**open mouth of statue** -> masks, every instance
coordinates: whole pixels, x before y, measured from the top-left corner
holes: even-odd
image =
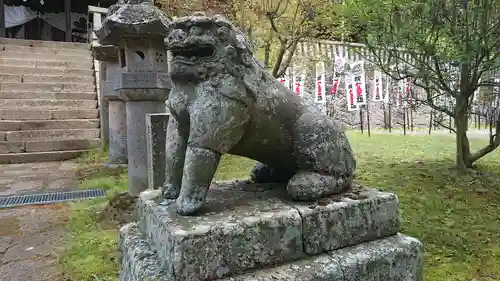
[[[215,51],[214,47],[210,45],[188,45],[183,47],[179,47],[171,49],[172,54],[174,58],[184,58],[194,60],[192,59],[197,59],[207,57],[211,57],[214,55]]]

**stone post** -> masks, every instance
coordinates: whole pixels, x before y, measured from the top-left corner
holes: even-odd
[[[127,128],[126,109],[126,105],[124,101],[120,99],[115,88],[118,77],[121,70],[118,59],[118,58],[114,61],[107,63],[107,70],[106,74],[107,80],[104,84],[104,98],[108,101],[109,113],[109,162],[105,165],[110,168],[121,167],[127,165],[128,154],[127,147]],[[116,55],[118,55],[118,48],[114,49]]]
[[[119,99],[114,90],[111,91],[105,96],[109,104],[109,130],[110,134],[109,139],[109,150],[108,154],[109,162],[105,163],[105,166],[109,168],[113,168],[126,166],[128,161],[127,138],[127,123],[126,106],[125,102]]]
[[[146,117],[147,143],[148,171],[148,189],[160,189],[164,182],[165,178],[165,157],[167,128],[170,115],[167,113],[160,113],[158,114],[147,114]]]
[[[125,102],[118,98],[117,94],[114,88],[118,76],[121,70],[118,59],[118,49],[116,46],[95,44],[92,49],[95,58],[99,60],[104,70],[100,72],[102,104],[100,112],[102,115],[101,120],[107,120],[102,123],[101,127],[107,127],[106,130],[109,137],[108,142],[108,153],[109,162],[105,163],[105,167],[112,168],[122,167],[127,164],[127,146],[126,115]]]
[[[166,113],[165,105],[171,86],[168,70],[167,53],[163,41],[168,34],[168,19],[164,13],[153,5],[152,1],[143,0],[141,1],[130,1],[126,5],[119,4],[109,8],[110,12],[103,23],[102,28],[95,32],[101,44],[117,45],[119,50],[119,65],[121,70],[116,80],[115,89],[119,98],[126,102],[128,167],[129,193],[135,197],[148,188],[148,173],[146,133],[146,113]]]

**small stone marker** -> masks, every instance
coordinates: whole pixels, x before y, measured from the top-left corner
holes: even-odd
[[[148,189],[160,189],[164,183],[165,175],[165,152],[166,144],[165,146],[166,139],[168,122],[170,114],[168,113],[159,113],[155,114],[147,114],[146,117],[147,143],[148,169]]]

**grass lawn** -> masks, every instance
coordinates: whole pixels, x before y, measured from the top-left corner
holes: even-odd
[[[350,132],[349,137],[358,158],[357,181],[362,184],[397,193],[401,203],[402,233],[419,238],[426,247],[425,281],[467,281],[471,280],[486,281],[500,280],[500,152],[491,154],[478,162],[478,171],[470,175],[459,177],[452,170],[454,154],[454,138],[445,136],[407,136],[384,134],[373,134],[371,138],[356,132]],[[70,232],[65,249],[61,256],[61,261],[71,280],[85,280],[104,281],[117,280],[117,258],[115,249],[117,229],[101,227],[94,220],[95,214],[105,203],[104,199],[72,204],[72,212],[68,227]],[[217,179],[223,180],[246,177],[255,162],[244,158],[230,156],[224,158],[217,173]],[[127,183],[124,174],[113,176],[102,176],[84,181],[82,187],[93,187],[98,186],[108,189],[110,193],[126,190]],[[483,141],[472,142],[473,147],[478,147]]]

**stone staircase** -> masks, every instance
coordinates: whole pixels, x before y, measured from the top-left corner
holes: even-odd
[[[99,146],[99,126],[97,97],[93,69],[93,60],[87,44],[22,40],[0,38],[0,164],[67,160],[76,157],[87,150]]]

